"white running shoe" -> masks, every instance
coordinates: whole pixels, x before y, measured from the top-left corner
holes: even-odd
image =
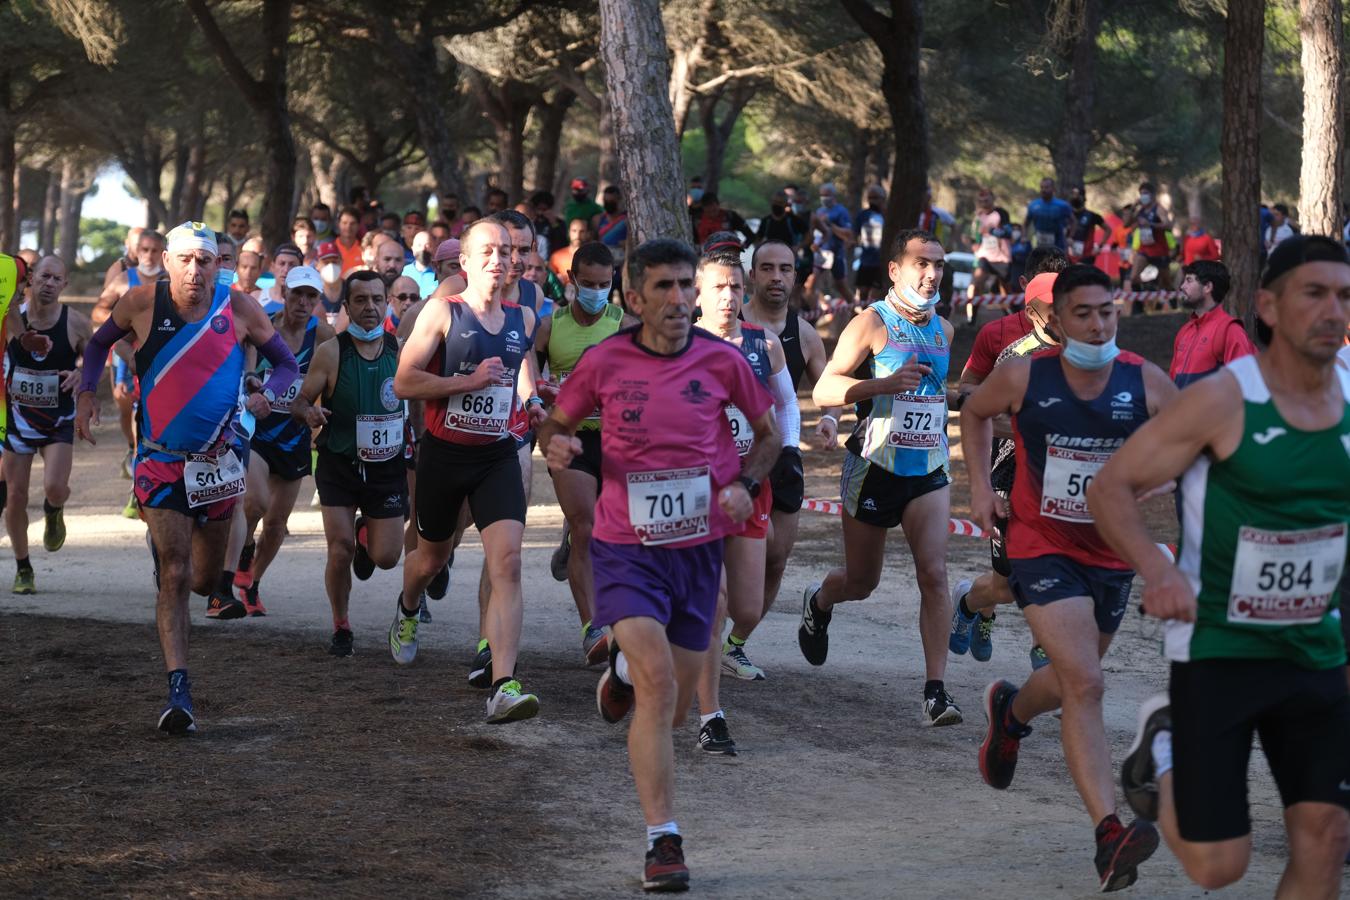
[[[389,632],[389,643],[392,656],[395,662],[401,665],[409,665],[414,661],[417,653],[417,647],[418,617],[405,618],[402,613],[401,604],[402,594],[396,605],[396,615]]]
[[[499,724],[532,718],[538,714],[539,703],[536,695],[523,693],[520,683],[513,679],[501,685],[487,702],[486,706],[487,716],[486,721],[490,724]]]

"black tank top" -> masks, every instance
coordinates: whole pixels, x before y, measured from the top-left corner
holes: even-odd
[[[786,367],[790,375],[794,392],[799,389],[802,377],[806,369],[806,361],[801,344],[800,333],[800,317],[796,312],[789,310],[784,329],[779,336],[784,352],[786,360]]]
[[[36,427],[56,424],[71,417],[74,411],[74,394],[59,391],[59,379],[54,385],[50,373],[73,370],[76,366],[76,353],[69,339],[68,316],[70,308],[63,306],[56,322],[51,328],[37,331],[52,341],[51,351],[39,358],[23,348],[17,336],[8,343],[9,364],[7,396],[15,403],[24,407],[24,416]],[[29,322],[25,313],[22,317],[25,326]],[[55,400],[51,398],[55,388]]]

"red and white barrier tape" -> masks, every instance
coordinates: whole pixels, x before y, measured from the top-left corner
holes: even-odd
[[[1025,293],[1015,294],[983,294],[968,298],[953,296],[952,305],[958,307],[964,304],[969,304],[974,306],[1022,303],[1025,298]],[[1152,301],[1162,302],[1181,297],[1180,292],[1170,291],[1136,291],[1114,290],[1113,297],[1117,302]],[[836,314],[848,308],[850,303],[841,299],[836,299],[828,306],[828,312]]]

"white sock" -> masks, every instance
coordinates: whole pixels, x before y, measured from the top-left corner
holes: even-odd
[[[647,849],[651,850],[656,839],[663,835],[679,835],[680,832],[676,822],[672,820],[666,823],[658,825],[650,825],[646,826],[647,840]]]
[[[622,650],[620,650],[616,657],[614,668],[615,673],[621,682],[631,686],[631,681],[628,676],[629,675],[627,659]]]
[[[1152,742],[1151,751],[1155,765],[1155,780],[1159,779],[1173,768],[1172,747],[1172,736],[1170,730],[1163,730],[1156,733]]]
[[[725,719],[725,717],[722,709],[719,709],[709,715],[700,715],[700,726],[706,725],[710,721],[715,718],[721,718]]]

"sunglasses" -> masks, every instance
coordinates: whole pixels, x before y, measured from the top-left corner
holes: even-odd
[[[414,301],[420,299],[420,294],[416,293],[400,293],[392,295],[392,298],[404,301]]]

